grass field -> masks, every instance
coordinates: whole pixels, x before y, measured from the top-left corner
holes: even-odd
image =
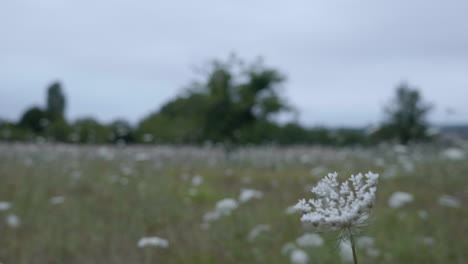
[[[296,239],[312,231],[300,222],[300,215],[289,208],[301,198],[311,196],[309,189],[327,173],[336,171],[343,177],[370,170],[381,175],[375,208],[372,213],[372,221],[361,235],[374,241],[357,249],[361,263],[468,263],[468,157],[433,146],[421,146],[410,148],[383,146],[370,149],[337,149],[317,147],[258,147],[244,148],[225,153],[221,148],[163,147],[133,147],[0,144],[0,201],[4,202],[0,210],[0,262],[4,264],[39,263],[291,263],[291,248],[306,251],[310,263],[345,263],[336,239],[336,234],[321,234],[324,244],[308,247],[303,245]],[[225,198],[235,198],[237,207],[209,220],[207,214],[215,209],[217,202]],[[397,191],[409,193],[414,199],[398,208],[389,207],[388,199]],[[168,247],[137,246],[141,238],[155,236],[168,240]],[[243,189],[256,190],[244,195],[244,203],[238,200]]]

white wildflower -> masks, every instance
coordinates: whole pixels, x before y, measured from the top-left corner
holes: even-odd
[[[407,149],[406,146],[402,145],[395,145],[393,149],[394,149],[395,153],[403,154],[407,153]]]
[[[283,255],[287,255],[288,254],[292,251],[297,248],[295,244],[293,242],[289,242],[284,245],[283,246],[281,250],[281,252]]]
[[[100,147],[97,152],[98,156],[108,161],[110,161],[114,159],[114,153],[112,151],[105,147]]]
[[[366,236],[361,236],[356,239],[356,245],[361,248],[368,248],[373,247],[374,243],[374,239],[372,237]]]
[[[427,211],[423,210],[419,210],[418,213],[419,217],[424,220],[427,220],[429,217],[429,215]]]
[[[139,162],[146,161],[150,160],[150,156],[146,153],[144,152],[140,152],[135,155],[135,161]]]
[[[462,149],[456,148],[449,148],[445,150],[444,150],[441,155],[445,158],[447,159],[454,160],[461,160],[465,159],[465,153]]]
[[[191,182],[193,186],[198,186],[202,184],[203,183],[203,179],[202,176],[198,175],[196,175],[192,178]]]
[[[239,197],[239,201],[243,203],[255,198],[258,199],[262,198],[263,197],[263,193],[260,191],[252,189],[242,189],[240,194]]]
[[[318,176],[325,172],[327,170],[324,167],[320,166],[316,167],[315,167],[310,171],[311,175],[316,176]]]
[[[297,206],[293,205],[288,207],[285,209],[285,214],[293,214],[300,211],[301,210],[295,207]]]
[[[126,176],[131,176],[129,175],[133,174],[133,169],[132,167],[124,166],[125,167],[121,167],[121,169],[120,169],[123,175],[124,174]]]
[[[339,253],[341,257],[344,262],[353,262],[353,255],[352,248],[350,244],[343,241],[341,241],[339,245]]]
[[[296,242],[299,246],[304,247],[318,247],[322,245],[323,245],[324,241],[322,237],[320,235],[311,233],[307,233],[296,239]]]
[[[6,218],[7,225],[13,228],[16,228],[20,226],[20,221],[19,217],[13,214],[9,214]]]
[[[460,201],[456,198],[452,196],[448,195],[442,195],[438,200],[438,204],[442,206],[450,207],[455,208],[459,208],[461,205]]]
[[[378,258],[376,257],[380,256],[380,251],[377,249],[373,247],[366,249],[366,253],[369,257],[374,258]]]
[[[222,215],[230,215],[232,211],[236,209],[238,206],[238,204],[236,200],[231,198],[226,198],[217,202],[215,209],[218,212]]]
[[[5,211],[10,209],[11,207],[11,203],[6,201],[0,201],[0,211]]]
[[[50,200],[50,203],[55,205],[64,203],[65,199],[63,196],[54,196],[56,197],[52,197]]]
[[[435,244],[435,239],[432,237],[426,237],[428,236],[420,238],[421,242],[427,246],[431,246]]]
[[[210,222],[219,219],[221,216],[226,215],[230,215],[232,211],[236,209],[238,206],[238,204],[236,200],[232,198],[226,198],[217,202],[214,210],[212,211],[207,212],[203,217],[204,221],[206,222]]]
[[[364,175],[360,174],[351,176],[348,180],[341,183],[337,181],[338,173],[331,173],[323,179],[311,190],[318,198],[307,201],[304,199],[300,200],[295,207],[305,212],[300,221],[312,223],[312,226],[319,231],[333,231],[346,230],[351,232],[356,228],[367,224],[369,211],[374,205],[379,175],[369,172]]]
[[[138,247],[143,248],[141,247],[151,246],[156,247],[167,248],[169,245],[169,243],[167,239],[165,239],[158,237],[154,236],[156,237],[144,237],[140,239],[138,243]]]
[[[401,192],[399,191],[392,194],[388,201],[388,205],[392,208],[399,208],[403,206],[408,203],[413,201],[413,195],[409,193],[405,192]]]
[[[216,211],[208,211],[210,212],[205,213],[203,217],[204,221],[207,222],[215,221],[215,220],[219,219],[221,215],[220,212]]]
[[[248,239],[250,241],[252,241],[262,233],[265,232],[269,231],[271,227],[270,226],[270,225],[265,224],[261,224],[256,226],[249,232]]]
[[[296,264],[307,264],[309,261],[309,257],[307,253],[304,250],[295,248],[297,249],[293,249],[290,255],[290,257],[291,263]]]

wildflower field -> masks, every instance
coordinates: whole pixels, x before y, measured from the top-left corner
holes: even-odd
[[[300,222],[301,214],[294,206],[299,199],[311,197],[311,188],[329,172],[337,172],[340,179],[370,171],[380,175],[376,201],[373,207],[369,223],[355,239],[360,263],[468,263],[468,156],[464,149],[431,145],[408,147],[390,145],[368,148],[282,147],[244,147],[227,151],[219,147],[133,146],[87,146],[40,144],[0,144],[0,264],[32,263],[270,263],[352,263],[348,245],[339,241],[336,233],[315,233],[307,222]]]

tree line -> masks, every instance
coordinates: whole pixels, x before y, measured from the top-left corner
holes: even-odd
[[[185,90],[164,104],[157,110],[140,120],[136,126],[132,126],[128,121],[120,119],[103,125],[92,117],[80,118],[72,122],[68,121],[65,116],[66,105],[67,101],[60,82],[55,82],[47,88],[45,108],[35,106],[26,110],[17,122],[0,121],[0,139],[6,141],[34,141],[41,140],[59,142],[91,144],[123,143],[182,144],[221,144],[228,145],[251,144],[303,144],[342,145],[372,144],[384,141],[392,141],[404,144],[416,141],[429,140],[427,116],[431,108],[423,99],[419,91],[405,83],[400,84],[397,88],[393,99],[384,110],[385,117],[377,128],[371,130],[347,128],[339,129],[331,129],[324,127],[307,127],[294,120],[283,124],[277,121],[280,114],[295,112],[294,107],[287,103],[280,91],[285,81],[285,75],[274,68],[266,66],[261,59],[247,63],[232,55],[225,61],[215,60],[206,67],[202,80],[192,82]]]

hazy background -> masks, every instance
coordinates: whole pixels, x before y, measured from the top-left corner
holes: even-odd
[[[124,118],[134,123],[176,95],[186,85],[195,78],[194,68],[214,58],[226,58],[232,51],[248,60],[263,56],[267,64],[276,67],[287,74],[288,80],[283,90],[287,100],[301,112],[300,119],[306,125],[323,124],[331,126],[359,126],[377,122],[382,116],[382,107],[390,98],[399,82],[406,81],[420,89],[425,99],[437,105],[429,118],[433,123],[466,123],[468,115],[466,99],[468,95],[468,1],[300,1],[277,3],[266,1],[63,1],[56,0],[30,1],[14,0],[0,2],[0,116],[10,119],[18,119],[25,109],[34,104],[42,104],[44,90],[52,81],[61,80],[68,100],[67,117],[72,119],[91,115],[106,122],[116,118]]]

